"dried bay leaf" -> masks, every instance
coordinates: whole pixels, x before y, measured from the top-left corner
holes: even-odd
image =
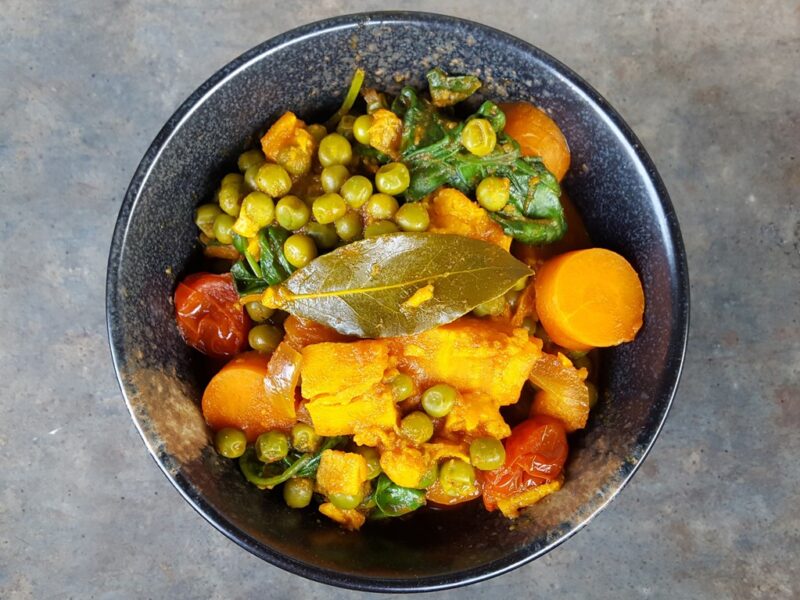
[[[373,338],[415,334],[452,321],[472,310],[475,306],[504,294],[521,278],[531,274],[530,269],[507,252],[493,244],[457,235],[429,233],[396,233],[363,240],[342,247],[313,261],[279,285],[269,288],[264,295],[264,304],[326,325],[346,335]]]

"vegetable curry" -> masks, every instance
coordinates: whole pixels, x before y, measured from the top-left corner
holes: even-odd
[[[597,397],[597,349],[630,342],[642,326],[644,295],[637,272],[621,255],[592,246],[578,214],[559,185],[571,164],[567,140],[548,114],[529,102],[475,102],[482,82],[470,75],[452,76],[437,68],[428,73],[426,93],[406,86],[395,97],[364,86],[365,74],[358,69],[341,107],[326,124],[306,123],[289,110],[272,123],[257,147],[238,156],[238,171],[224,176],[213,202],[199,206],[194,216],[208,271],[188,275],[178,284],[174,298],[178,329],[188,345],[222,363],[203,392],[202,409],[220,456],[237,461],[243,478],[267,493],[281,493],[288,507],[315,510],[353,531],[370,521],[402,517],[416,510],[478,501],[510,518],[563,486],[570,434],[584,427]]]

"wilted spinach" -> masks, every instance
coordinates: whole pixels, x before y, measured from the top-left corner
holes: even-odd
[[[347,441],[346,436],[326,437],[319,450],[314,453],[292,453],[280,461],[270,464],[265,464],[258,460],[253,448],[249,447],[239,459],[239,466],[246,479],[251,483],[262,489],[270,489],[294,477],[314,477],[324,450],[336,448]]]
[[[270,226],[260,230],[257,235],[259,245],[260,255],[257,261],[247,249],[247,239],[234,233],[233,245],[243,257],[230,268],[238,291],[242,295],[261,293],[271,285],[280,283],[289,277],[294,271],[294,267],[287,261],[283,251],[283,244],[291,234],[280,226]]]
[[[412,512],[425,505],[425,490],[401,487],[391,481],[385,474],[380,474],[373,497],[375,506],[369,518],[376,519],[398,517]]]

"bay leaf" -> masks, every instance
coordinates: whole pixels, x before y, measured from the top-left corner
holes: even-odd
[[[504,294],[521,278],[532,273],[527,266],[496,245],[458,235],[429,233],[394,233],[351,243],[318,258],[296,272],[284,282],[267,290],[263,298],[264,304],[328,326],[346,335],[371,338],[411,335],[453,321],[482,303]]]

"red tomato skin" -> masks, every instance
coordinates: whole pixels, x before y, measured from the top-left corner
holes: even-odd
[[[502,468],[480,473],[485,508],[491,511],[496,509],[498,498],[510,497],[523,492],[533,487],[556,479],[561,473],[568,454],[568,448],[565,429],[561,421],[548,416],[540,415],[528,419],[515,427],[509,437],[505,439],[506,460]]]
[[[251,322],[239,300],[239,296],[230,273],[219,275],[201,272],[190,275],[177,284],[174,296],[174,300],[178,330],[188,345],[205,354],[214,358],[228,358],[246,349],[248,344],[247,337]]]

